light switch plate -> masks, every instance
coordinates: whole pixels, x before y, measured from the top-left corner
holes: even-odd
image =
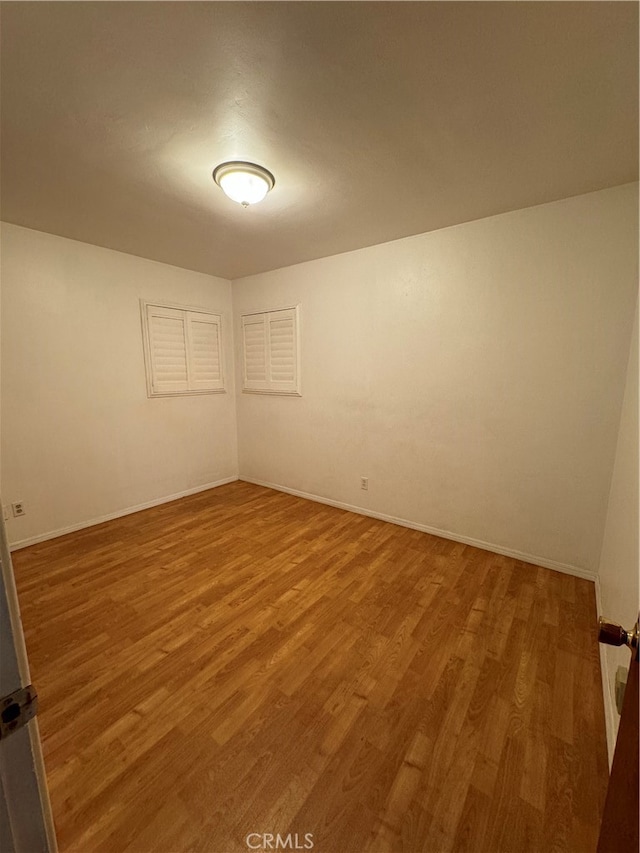
[[[625,690],[627,682],[628,670],[622,666],[617,667],[615,679],[615,692],[616,706],[619,714],[622,715],[622,710]]]

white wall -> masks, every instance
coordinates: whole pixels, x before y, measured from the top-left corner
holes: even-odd
[[[241,312],[302,304],[302,398],[238,395],[239,462],[241,475],[482,542],[497,550],[520,552],[541,563],[566,565],[593,576],[598,567],[622,401],[637,279],[637,186],[633,184],[520,211],[240,280],[232,285],[236,331]],[[2,225],[2,497],[5,504],[23,499],[28,515],[8,522],[11,542],[21,542],[238,475],[231,333],[231,285],[227,281],[10,225]],[[224,314],[228,394],[151,400],[146,397],[138,301],[142,297],[198,306]],[[370,477],[369,492],[359,490],[359,476]]]
[[[598,567],[623,394],[637,280],[637,183],[514,212],[238,280],[233,285],[237,356],[240,352],[240,313],[301,304],[303,397],[291,398],[238,394],[239,476],[282,486],[484,542],[499,550],[524,552],[536,561],[571,566],[593,577]],[[369,492],[360,491],[359,476],[369,476]]]
[[[237,457],[232,332],[231,286],[228,281],[16,226],[2,224],[2,499],[5,504],[24,500],[28,514],[7,522],[9,540],[15,544],[237,475]],[[218,312],[223,316],[227,381],[227,394],[147,399],[139,306],[139,298],[163,300]]]
[[[639,615],[639,556],[638,529],[640,514],[638,488],[639,460],[638,431],[639,380],[638,359],[638,315],[637,310],[628,364],[625,392],[617,444],[599,572],[602,615],[630,629]],[[628,668],[630,657],[628,649],[605,646],[601,648],[605,657],[605,669],[610,696],[605,696],[605,707],[609,715],[607,731],[611,755],[619,720],[615,707],[614,679],[618,664]]]

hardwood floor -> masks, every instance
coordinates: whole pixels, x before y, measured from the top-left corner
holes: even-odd
[[[297,834],[300,847],[311,832],[317,853],[485,851],[489,853],[594,852],[608,778],[593,583],[466,546],[245,483],[238,482],[24,549],[13,554],[33,679],[40,697],[40,725],[60,850],[159,853],[248,851],[248,834]]]

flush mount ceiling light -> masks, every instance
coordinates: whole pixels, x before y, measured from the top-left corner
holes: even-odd
[[[275,183],[274,177],[269,171],[262,167],[252,163],[241,161],[230,161],[218,165],[213,172],[213,179],[228,197],[246,207],[262,200],[273,187]]]

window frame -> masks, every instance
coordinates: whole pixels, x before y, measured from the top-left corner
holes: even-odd
[[[155,300],[140,299],[140,306],[147,395],[150,398],[192,396],[197,395],[226,393],[226,374],[224,360],[223,329],[223,314],[208,309]],[[177,391],[155,390],[153,384],[154,369],[151,345],[151,334],[149,322],[149,308],[182,312],[185,335],[185,352],[187,371],[187,382],[195,381],[190,377],[191,363],[193,356],[190,333],[190,315],[204,315],[214,318],[218,333],[218,354],[220,369],[220,387],[208,389],[195,389],[189,388]]]

